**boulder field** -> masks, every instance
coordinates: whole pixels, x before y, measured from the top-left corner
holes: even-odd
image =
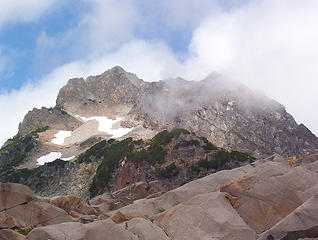
[[[74,196],[63,196],[51,198],[37,198],[28,187],[19,184],[7,183],[0,183],[0,239],[50,240],[98,240],[102,239],[143,240],[151,239],[158,240],[230,239],[255,240],[298,239],[318,239],[318,180],[316,158],[309,158],[305,161],[297,161],[297,164],[276,155],[242,167],[230,170],[224,170],[193,181],[173,190],[136,200],[131,204],[124,206],[117,206],[112,197],[111,193],[105,193],[85,202]]]

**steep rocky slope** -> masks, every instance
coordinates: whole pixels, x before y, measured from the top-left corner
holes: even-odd
[[[71,161],[57,160],[39,167],[30,169],[25,168],[19,169],[14,169],[15,165],[9,164],[4,165],[0,174],[0,181],[21,183],[29,186],[39,195],[45,196],[64,195],[71,193],[84,197],[93,196],[108,191],[114,192],[122,190],[114,195],[124,204],[129,204],[141,195],[134,196],[134,192],[131,188],[132,184],[147,183],[141,187],[146,189],[142,195],[173,189],[192,180],[223,169],[231,169],[251,162],[255,159],[247,154],[235,151],[229,152],[213,145],[206,138],[197,136],[184,129],[177,129],[170,131],[162,131],[148,141],[136,140],[129,138],[119,141],[114,140],[100,141]]]
[[[164,127],[170,128],[182,127],[206,137],[216,145],[228,148],[235,149],[252,153],[256,156],[266,155],[276,153],[288,156],[310,152],[315,152],[317,148],[317,138],[303,125],[298,125],[290,114],[288,114],[282,105],[264,96],[256,94],[242,85],[228,81],[216,76],[211,76],[199,82],[189,82],[179,79],[158,83],[154,89],[150,83],[145,91],[146,93],[134,109],[137,113],[138,119],[146,119],[146,123],[152,126],[161,128]]]
[[[82,123],[78,120],[71,116],[60,107],[58,105],[55,107],[50,109],[43,107],[40,109],[34,109],[28,112],[21,123],[19,125],[19,129],[18,136],[24,136],[33,131],[39,128],[49,126],[54,129],[67,130],[72,131],[79,127]]]
[[[317,138],[303,125],[298,125],[290,114],[286,112],[284,106],[264,96],[255,93],[240,84],[226,80],[217,75],[212,75],[199,82],[187,81],[180,78],[157,82],[144,82],[133,74],[125,72],[122,68],[116,67],[98,76],[89,77],[85,80],[81,79],[70,80],[66,86],[62,88],[57,98],[57,104],[69,112],[77,114],[83,113],[88,114],[125,114],[128,118],[143,122],[145,126],[157,130],[179,128],[185,128],[206,137],[217,146],[250,152],[257,156],[268,155],[276,153],[286,156],[315,152],[318,148]]]
[[[93,136],[101,135],[105,139],[110,139],[111,133],[101,131],[97,121],[92,120],[98,116],[121,120],[113,127],[131,129],[125,137],[142,138],[150,138],[157,132],[165,129],[184,128],[208,139],[216,146],[250,153],[257,157],[266,156],[276,153],[287,156],[317,152],[318,148],[318,139],[302,124],[298,125],[290,114],[286,112],[284,106],[264,96],[257,94],[240,84],[226,80],[218,75],[212,75],[198,82],[188,81],[179,78],[156,82],[144,82],[134,74],[126,72],[121,67],[116,67],[98,76],[92,76],[85,79],[71,79],[60,91],[56,100],[57,104],[55,108],[49,109],[43,108],[30,111],[19,126],[19,136],[23,136],[35,130],[39,127],[49,126],[51,130],[47,135],[46,143],[54,138],[54,134],[62,130],[72,131],[72,137],[66,139],[65,145],[72,145],[86,140]]]

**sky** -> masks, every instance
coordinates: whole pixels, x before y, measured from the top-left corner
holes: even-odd
[[[200,80],[215,71],[232,80],[241,82],[254,90],[261,92],[283,104],[299,124],[303,123],[317,135],[318,131],[318,115],[317,110],[318,94],[318,1],[314,0],[151,0],[45,0],[30,0],[26,1],[14,0],[0,0],[0,145],[17,133],[18,126],[27,112],[35,107],[54,106],[58,90],[71,78],[99,74],[119,64],[126,70],[135,73],[145,81],[154,81],[174,77],[182,77],[188,80]]]

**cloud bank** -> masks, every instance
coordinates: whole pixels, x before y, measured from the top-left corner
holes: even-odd
[[[0,144],[17,132],[18,123],[27,111],[34,107],[53,106],[59,88],[64,85],[69,78],[99,74],[116,65],[120,65],[147,81],[180,76],[190,80],[202,79],[210,73],[216,71],[233,80],[242,82],[253,89],[258,89],[285,105],[288,111],[293,114],[298,122],[304,122],[313,132],[318,133],[318,115],[315,111],[316,107],[318,84],[316,78],[318,74],[318,34],[316,30],[318,2],[314,0],[299,1],[295,0],[261,0],[246,2],[228,10],[218,2],[201,0],[193,4],[193,1],[182,0],[170,1],[157,1],[152,5],[147,1],[117,1],[111,0],[103,1],[93,0],[89,10],[85,12],[77,25],[58,37],[48,36],[43,33],[38,39],[38,48],[43,57],[50,55],[57,58],[60,51],[65,49],[72,60],[68,63],[60,66],[36,82],[32,81],[19,90],[0,95],[0,107],[4,113],[0,120],[2,126],[8,126],[1,129]],[[169,33],[190,33],[188,45],[184,54],[176,53],[169,45]],[[152,32],[161,29],[159,34]],[[116,12],[124,13],[120,17]]]
[[[46,1],[40,0],[1,0],[0,3],[0,27],[4,27],[2,26],[6,23],[8,23],[29,22],[33,21],[38,17],[40,16],[53,5],[53,3],[57,1],[58,0],[44,0]]]

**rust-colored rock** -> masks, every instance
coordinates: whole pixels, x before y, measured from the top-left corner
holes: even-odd
[[[119,211],[117,211],[111,218],[112,221],[118,224],[124,222],[128,221],[134,218],[131,216],[125,215],[123,214]]]
[[[54,197],[50,199],[49,198],[49,203],[66,211],[67,212],[69,212],[76,209],[80,202],[80,201],[79,197],[74,196],[70,195],[66,196],[60,196]]]
[[[227,200],[224,193],[216,192],[212,193],[209,193],[198,195],[185,202],[174,207],[166,211],[157,217],[154,222],[164,229],[171,238],[177,240],[189,240],[212,239],[222,239],[226,240],[239,239],[243,240],[256,238],[256,234],[240,217]]]
[[[0,239],[3,240],[22,240],[26,237],[25,236],[14,231],[9,229],[3,229],[1,230],[0,231]]]
[[[35,199],[35,196],[34,196],[32,191],[27,186],[19,184],[13,183],[0,183],[0,211],[1,211],[26,203]]]
[[[315,172],[307,171],[302,167],[291,168],[287,163],[272,163],[268,162],[260,165],[258,170],[253,173],[242,178],[228,183],[222,186],[220,190],[228,193],[232,197],[232,201],[233,206],[248,225],[249,224],[258,234],[268,229],[292,212],[312,195],[308,191],[318,183],[318,176]]]

